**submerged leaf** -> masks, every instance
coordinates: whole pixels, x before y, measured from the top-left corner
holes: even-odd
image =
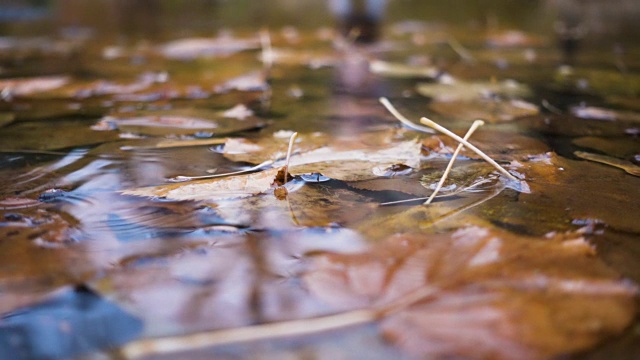
[[[374,60],[369,62],[369,70],[375,74],[388,77],[401,78],[422,78],[431,79],[435,78],[440,74],[440,70],[438,68],[430,66],[424,67],[412,66],[400,63],[393,63],[380,60]]]
[[[490,98],[496,95],[511,97],[526,97],[531,95],[531,90],[525,85],[512,80],[505,80],[500,82],[473,82],[455,81],[451,83],[421,83],[417,85],[417,91],[422,95],[431,98],[435,101],[439,101],[443,102],[450,101],[468,101],[485,98]]]
[[[69,82],[69,77],[65,76],[45,76],[41,77],[5,79],[0,80],[0,92],[5,96],[27,96],[57,89],[65,85]]]
[[[368,251],[351,255],[328,253],[316,257],[305,276],[305,282],[312,293],[339,309],[370,307],[381,309],[387,315],[379,324],[386,337],[419,356],[508,359],[513,358],[547,358],[588,348],[607,336],[619,333],[632,321],[635,310],[634,298],[638,289],[627,282],[621,282],[613,271],[592,255],[594,249],[576,233],[548,238],[525,238],[493,228],[469,227],[441,235],[395,235]],[[402,299],[411,299],[415,293],[423,295],[401,306],[386,307]]]
[[[573,153],[579,157],[588,160],[605,164],[619,168],[625,170],[628,174],[636,176],[640,176],[640,166],[631,163],[620,159],[604,155],[579,151]]]
[[[260,43],[257,38],[245,39],[236,39],[229,37],[221,37],[217,38],[189,38],[172,41],[159,48],[162,55],[170,59],[185,60],[189,60],[200,57],[228,56],[241,51],[260,48]]]
[[[477,100],[459,101],[435,101],[429,104],[429,108],[437,113],[452,119],[468,120],[469,119],[481,119],[492,123],[510,121],[520,117],[535,115],[539,113],[539,108],[535,105],[521,100],[505,99],[475,99]]]
[[[261,127],[265,125],[263,121],[253,117],[238,119],[238,114],[221,113],[204,109],[186,108],[161,111],[144,111],[107,116],[101,119],[92,129],[97,130],[113,130],[117,129],[123,132],[129,132],[141,134],[159,136],[173,134],[192,134],[200,132],[221,135]],[[245,112],[243,116],[249,114]]]

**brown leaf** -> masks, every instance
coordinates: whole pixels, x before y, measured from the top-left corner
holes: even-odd
[[[635,312],[634,296],[638,289],[627,282],[621,282],[613,271],[592,255],[594,250],[578,233],[546,238],[530,238],[518,236],[497,229],[472,226],[442,235],[397,235],[361,254],[347,255],[328,253],[316,257],[304,279],[311,292],[337,308],[346,309],[372,306],[381,309],[420,290],[426,295],[411,305],[395,309],[381,322],[382,331],[394,342],[420,356],[478,358],[547,358],[591,347],[605,337],[621,332],[631,321]]]
[[[258,194],[263,193],[272,188],[277,176],[279,169],[275,168],[245,175],[238,175],[230,177],[193,181],[188,182],[133,189],[122,191],[122,194],[149,197],[158,197],[173,200],[208,200],[213,201],[225,199],[249,197]]]

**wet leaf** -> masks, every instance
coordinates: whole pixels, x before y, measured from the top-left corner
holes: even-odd
[[[405,302],[403,306],[394,306],[381,321],[380,328],[387,338],[418,356],[480,358],[545,358],[577,351],[593,346],[604,338],[621,332],[632,320],[635,309],[634,297],[639,289],[621,280],[613,271],[592,255],[595,250],[578,234],[565,234],[549,238],[526,238],[496,229],[472,226],[442,235],[396,235],[362,254],[346,255],[328,253],[317,256],[304,278],[311,292],[338,309],[369,307],[385,309],[385,305],[422,293],[414,302]]]
[[[521,97],[526,97],[531,95],[531,90],[525,85],[512,80],[506,80],[499,82],[468,82],[455,80],[451,83],[419,83],[416,88],[419,93],[436,101],[442,102],[453,101],[468,101],[485,98],[490,98],[497,95],[501,96],[518,98]]]
[[[15,115],[12,113],[0,112],[0,127],[2,127],[11,123],[15,120]]]
[[[481,119],[492,123],[510,121],[520,117],[535,115],[539,113],[539,109],[536,105],[520,100],[496,99],[475,99],[477,100],[459,101],[434,101],[429,104],[429,108],[435,112],[448,118],[463,120],[476,119]]]
[[[17,96],[21,97],[49,91],[57,89],[67,84],[70,79],[66,76],[42,76],[44,77],[22,78],[4,79],[0,80],[0,91],[4,97],[9,96]]]
[[[637,139],[631,138],[617,139],[611,139],[603,137],[582,137],[573,140],[572,143],[578,146],[599,151],[611,156],[625,159],[626,158],[631,158],[640,151],[640,143]]]
[[[495,183],[497,179],[497,174],[492,174],[495,170],[490,164],[484,163],[473,163],[463,164],[457,163],[452,169],[443,185],[441,193],[445,194],[449,192],[458,192],[463,189],[472,189],[483,184],[491,183]],[[434,171],[421,177],[420,182],[425,188],[434,190],[444,171]]]
[[[91,130],[86,122],[78,120],[62,120],[53,122],[22,122],[16,123],[9,127],[3,128],[0,132],[0,140],[3,150],[50,150],[93,145],[115,140],[117,139],[117,134],[110,132],[98,132]]]
[[[161,111],[147,111],[119,114],[102,118],[92,129],[97,130],[116,130],[154,136],[160,136],[174,134],[193,134],[201,132],[216,135],[223,135],[264,126],[264,122],[254,117],[240,119],[232,117],[227,114],[204,109],[186,108]],[[236,117],[239,114],[230,114]]]
[[[432,79],[437,77],[441,72],[437,67],[425,66],[421,67],[417,66],[412,66],[400,63],[393,63],[380,60],[372,60],[369,64],[369,69],[372,73],[383,76],[397,78],[421,78]]]
[[[628,174],[636,176],[640,176],[640,167],[630,162],[626,161],[616,158],[604,155],[580,151],[573,152],[578,157],[588,160],[605,164],[625,170]]]
[[[152,187],[125,190],[122,193],[126,195],[130,195],[168,199],[169,200],[206,200],[213,201],[225,199],[249,197],[255,195],[263,193],[271,189],[276,179],[279,169],[273,168],[255,173],[244,175],[238,175],[230,177],[193,181],[182,183],[163,185]]]
[[[225,57],[241,51],[260,48],[260,41],[256,38],[241,39],[224,36],[216,38],[189,38],[177,40],[164,44],[160,49],[161,54],[169,59],[184,60],[191,60],[200,57]]]
[[[548,152],[550,150],[549,146],[539,140],[529,136],[509,132],[490,130],[492,129],[483,129],[474,134],[470,140],[471,143],[475,145],[493,159],[497,161],[527,160],[528,158]],[[449,137],[440,135],[433,135],[423,140],[423,147],[427,149],[431,155],[449,155],[453,153],[458,143]],[[465,148],[463,148],[460,154],[465,157],[471,159],[481,159],[477,154]]]
[[[233,78],[221,84],[214,87],[214,91],[217,93],[223,93],[235,90],[247,92],[254,91],[266,91],[269,87],[265,72],[261,70],[260,71],[256,71]]]
[[[580,118],[597,120],[612,121],[619,120],[617,121],[636,122],[640,122],[640,114],[635,112],[627,111],[622,111],[598,107],[580,105],[570,108],[571,113],[575,116]]]

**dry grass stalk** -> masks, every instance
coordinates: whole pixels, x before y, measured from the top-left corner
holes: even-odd
[[[388,99],[384,97],[380,97],[379,102],[399,121],[407,127],[417,131],[428,133],[434,133],[434,131],[428,127],[424,127],[414,123],[405,117],[392,105]]]
[[[505,169],[483,152],[479,149],[464,139],[455,134],[447,129],[439,125],[433,121],[425,117],[420,118],[420,122],[452,138],[462,144],[468,148],[473,151],[494,167],[500,172],[508,178],[514,181],[520,181],[511,174]]]
[[[461,142],[457,147],[452,156],[442,176],[433,192],[424,204],[430,204],[437,194],[442,187],[451,170],[454,163],[458,155],[464,146]],[[464,140],[468,140],[478,127],[484,125],[484,121],[480,120],[475,120],[470,128],[465,135]]]

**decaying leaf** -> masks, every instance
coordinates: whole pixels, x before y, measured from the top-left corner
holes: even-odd
[[[294,147],[294,152],[291,158],[291,174],[298,174],[312,173],[316,172],[328,177],[345,181],[353,181],[369,179],[381,176],[380,171],[393,166],[404,166],[419,169],[421,146],[417,140],[399,141],[395,139],[396,132],[392,131],[381,131],[363,134],[358,139],[333,139],[330,143],[327,134],[316,133],[300,135]],[[234,161],[242,161],[257,164],[269,160],[277,161],[274,166],[282,166],[285,152],[278,140],[263,138],[258,141],[252,141],[245,139],[229,138],[222,150],[225,157]],[[288,132],[278,132],[273,135],[277,138],[288,137]]]
[[[457,192],[463,189],[467,189],[474,188],[483,184],[491,183],[495,183],[497,179],[497,174],[492,174],[495,170],[492,166],[486,163],[471,163],[463,164],[457,163],[452,169],[443,185],[441,192],[445,194],[448,192]],[[434,171],[422,176],[420,182],[425,188],[433,190],[436,188],[436,185],[442,176],[442,171]]]
[[[417,355],[437,358],[456,357],[468,358],[525,359],[547,358],[577,351],[592,346],[604,338],[621,332],[631,321],[635,312],[634,297],[639,289],[627,282],[620,281],[617,275],[602,262],[593,256],[594,249],[578,234],[566,234],[536,239],[518,236],[493,228],[471,226],[443,235],[394,235],[369,251],[352,255],[326,253],[315,258],[304,279],[311,292],[341,310],[366,307],[377,308],[388,314],[379,325],[388,339]],[[387,305],[416,293],[423,294],[415,302],[385,310]]]
[[[573,153],[579,157],[588,160],[605,164],[616,167],[622,169],[631,175],[640,176],[640,166],[635,165],[630,162],[626,161],[616,158],[604,155],[580,151],[577,151]]]
[[[571,113],[575,116],[586,119],[610,121],[615,121],[640,122],[640,114],[636,112],[626,111],[622,111],[598,107],[580,105],[582,106],[575,106],[570,108]]]
[[[0,80],[0,92],[5,96],[28,96],[33,94],[45,92],[57,89],[67,84],[70,79],[66,76],[42,76],[44,77],[22,78],[6,79]]]
[[[401,78],[415,78],[432,79],[437,77],[441,72],[438,68],[430,66],[423,67],[406,65],[401,63],[393,63],[380,60],[373,60],[369,62],[369,70],[375,74],[388,77]]]
[[[176,40],[163,45],[160,49],[161,54],[169,59],[186,60],[190,60],[199,57],[205,57],[228,56],[241,51],[253,49],[257,49],[261,46],[258,38],[242,39],[236,39],[229,37],[223,36],[216,38],[191,38]]]
[[[549,146],[539,140],[529,136],[509,132],[497,131],[490,129],[484,129],[475,133],[470,141],[492,158],[497,161],[510,161],[515,160],[522,161],[532,157],[550,151]],[[423,140],[423,147],[429,150],[430,154],[445,155],[452,154],[458,143],[449,137],[438,135],[434,135]],[[461,152],[462,156],[472,159],[481,159],[478,155],[464,147]]]
[[[521,100],[507,99],[495,99],[486,98],[463,101],[434,101],[429,104],[429,108],[435,112],[451,119],[469,120],[470,119],[481,119],[492,123],[510,121],[520,117],[535,115],[539,113],[539,108],[535,105]]]
[[[239,114],[222,113],[204,109],[187,108],[162,111],[144,111],[105,116],[91,129],[98,130],[116,130],[140,134],[159,136],[174,134],[192,134],[200,132],[215,135],[222,135],[264,126],[265,122],[254,117],[238,119]]]
[[[214,90],[217,93],[222,93],[234,90],[241,91],[264,91],[269,89],[265,72],[261,70],[251,72],[231,79],[215,87]]]
[[[485,98],[490,98],[496,95],[518,98],[519,97],[526,97],[531,95],[531,90],[525,85],[512,80],[506,80],[498,82],[476,82],[454,81],[451,83],[419,83],[416,88],[419,93],[436,101],[468,101]]]
[[[276,179],[279,169],[272,168],[255,173],[230,177],[205,180],[200,180],[181,183],[126,190],[122,194],[149,197],[157,197],[172,200],[206,200],[213,201],[225,199],[249,197],[258,194],[263,193],[271,189]]]

